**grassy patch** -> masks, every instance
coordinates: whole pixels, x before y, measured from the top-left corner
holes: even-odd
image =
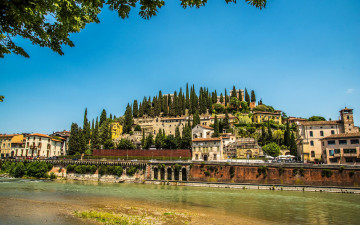
[[[119,215],[106,212],[90,211],[85,211],[81,212],[74,212],[75,216],[82,218],[90,219],[94,219],[99,222],[106,224],[111,224],[109,225],[116,224],[141,224],[141,219],[136,217],[130,216]]]

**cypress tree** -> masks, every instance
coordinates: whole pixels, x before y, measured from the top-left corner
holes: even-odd
[[[268,143],[272,142],[273,138],[272,137],[272,131],[270,126],[270,122],[268,120],[267,126],[268,130],[267,139]]]
[[[191,129],[189,125],[187,124],[186,124],[182,132],[181,148],[184,149],[190,149],[191,147],[192,138],[191,137]]]
[[[175,138],[176,148],[179,149],[181,148],[181,137],[179,127],[178,125],[175,130]]]
[[[133,105],[133,118],[138,118],[139,112],[138,108],[138,104],[137,100],[134,100]]]
[[[189,93],[188,82],[186,85],[186,109],[190,109],[190,98]]]
[[[196,110],[194,115],[193,116],[193,122],[192,127],[194,127],[198,124],[200,124],[200,119],[198,111]]]
[[[160,107],[160,112],[164,112],[164,109],[163,106],[164,108],[163,103],[163,96],[161,90],[159,92],[158,103]]]
[[[224,102],[224,98],[222,92],[220,95],[220,103],[222,104]]]
[[[76,123],[72,123],[70,133],[71,134],[69,140],[69,155],[75,155],[78,151],[79,153],[79,128],[77,124]]]
[[[83,126],[84,138],[86,143],[89,143],[90,137],[90,123],[87,118],[87,107],[85,110],[84,117]]]
[[[236,97],[237,99],[237,91],[235,87],[234,85],[231,93],[231,97]]]
[[[132,110],[129,104],[128,104],[126,108],[124,122],[124,129],[123,127],[124,133],[130,133],[133,123]],[[100,126],[101,128],[101,125]]]
[[[100,125],[99,123],[100,127],[105,120],[106,122],[107,116],[107,114],[105,109],[103,109],[100,117]]]
[[[295,136],[293,132],[291,132],[290,145],[290,154],[294,156],[297,156],[297,146]]]
[[[99,147],[99,127],[98,116],[96,119],[95,126],[92,137],[92,148],[94,149],[98,149]]]
[[[213,137],[219,137],[219,133],[220,135],[219,130],[219,122],[217,118],[217,115],[215,115],[214,126],[214,132]]]
[[[163,139],[162,131],[160,128],[157,134],[156,133],[155,141],[155,145],[156,149],[161,149],[163,145],[163,142],[162,137]]]
[[[225,108],[229,102],[229,97],[227,93],[227,91],[225,88]]]
[[[266,144],[267,135],[265,129],[265,127],[266,126],[262,125],[261,140],[261,144],[264,145]]]
[[[229,116],[227,112],[226,111],[225,116],[223,123],[223,129],[226,129],[228,131],[230,128],[229,120]]]
[[[246,88],[245,89],[245,100],[248,104],[249,106],[250,104],[250,97],[248,92]]]
[[[287,122],[285,131],[284,132],[284,145],[289,147],[290,145],[291,140],[289,139],[291,139],[290,134],[290,127],[288,122]]]
[[[256,98],[254,90],[252,90],[251,93],[251,102],[256,102]]]
[[[141,102],[139,106],[138,117],[143,117],[144,113],[144,108],[142,104]]]
[[[150,148],[153,144],[154,142],[152,133],[150,132],[145,141],[145,149],[150,149]]]
[[[241,90],[239,88],[239,98],[237,98],[241,101],[243,101],[243,98]]]
[[[166,94],[163,98],[163,110],[164,108],[163,114],[164,116],[168,116],[168,99],[167,101],[168,97]]]

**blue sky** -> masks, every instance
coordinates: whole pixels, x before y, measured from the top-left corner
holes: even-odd
[[[187,82],[197,87],[206,86],[211,90],[223,91],[232,87],[254,89],[258,98],[262,98],[263,102],[283,111],[292,116],[308,117],[314,115],[319,115],[327,118],[338,119],[340,109],[346,106],[354,109],[356,126],[360,121],[360,1],[356,0],[309,1],[293,0],[269,0],[267,8],[261,11],[248,5],[243,1],[228,5],[223,1],[211,1],[204,7],[183,10],[180,5],[180,1],[167,1],[156,17],[145,21],[137,15],[138,11],[132,10],[129,19],[121,20],[116,13],[105,9],[100,15],[101,24],[89,24],[81,33],[70,35],[76,47],[64,47],[65,56],[60,56],[48,49],[33,45],[26,40],[16,39],[30,54],[30,60],[16,55],[9,55],[0,60],[0,95],[5,95],[5,101],[0,104],[0,133],[29,132],[49,133],[70,128],[71,122],[82,124],[84,109],[88,107],[88,118],[98,117],[104,107],[108,112],[118,116],[123,114],[127,103],[137,99],[142,100],[143,96],[154,96],[160,89],[166,94],[185,86]]]

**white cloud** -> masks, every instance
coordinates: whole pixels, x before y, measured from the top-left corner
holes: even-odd
[[[346,90],[346,93],[350,94],[351,93],[355,90],[351,88],[350,88]]]

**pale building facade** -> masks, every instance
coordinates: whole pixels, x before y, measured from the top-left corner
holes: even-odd
[[[346,108],[340,111],[340,120],[326,121],[302,121],[297,123],[298,127],[298,131],[297,138],[298,136],[297,144],[298,156],[304,161],[320,161],[322,158],[322,139],[331,135],[335,135],[344,133],[355,132],[357,128],[354,126],[353,115],[353,110]]]
[[[197,138],[192,140],[192,160],[210,161],[214,161],[223,160],[224,158],[223,145],[221,139],[222,138]]]
[[[13,134],[3,134],[5,135],[0,135],[0,150],[1,158],[11,157],[11,148],[12,138],[17,135]]]
[[[202,125],[196,125],[192,130],[192,139],[201,138],[211,138],[214,132],[214,128]]]
[[[355,133],[347,133],[335,134],[321,139],[322,143],[322,159],[324,163],[331,164],[341,164],[356,165],[360,165],[360,133],[359,132]]]
[[[274,111],[276,112],[265,112],[257,111],[253,112],[253,122],[256,123],[260,123],[267,122],[271,120],[278,124],[282,124],[282,120],[281,111],[279,110]]]

